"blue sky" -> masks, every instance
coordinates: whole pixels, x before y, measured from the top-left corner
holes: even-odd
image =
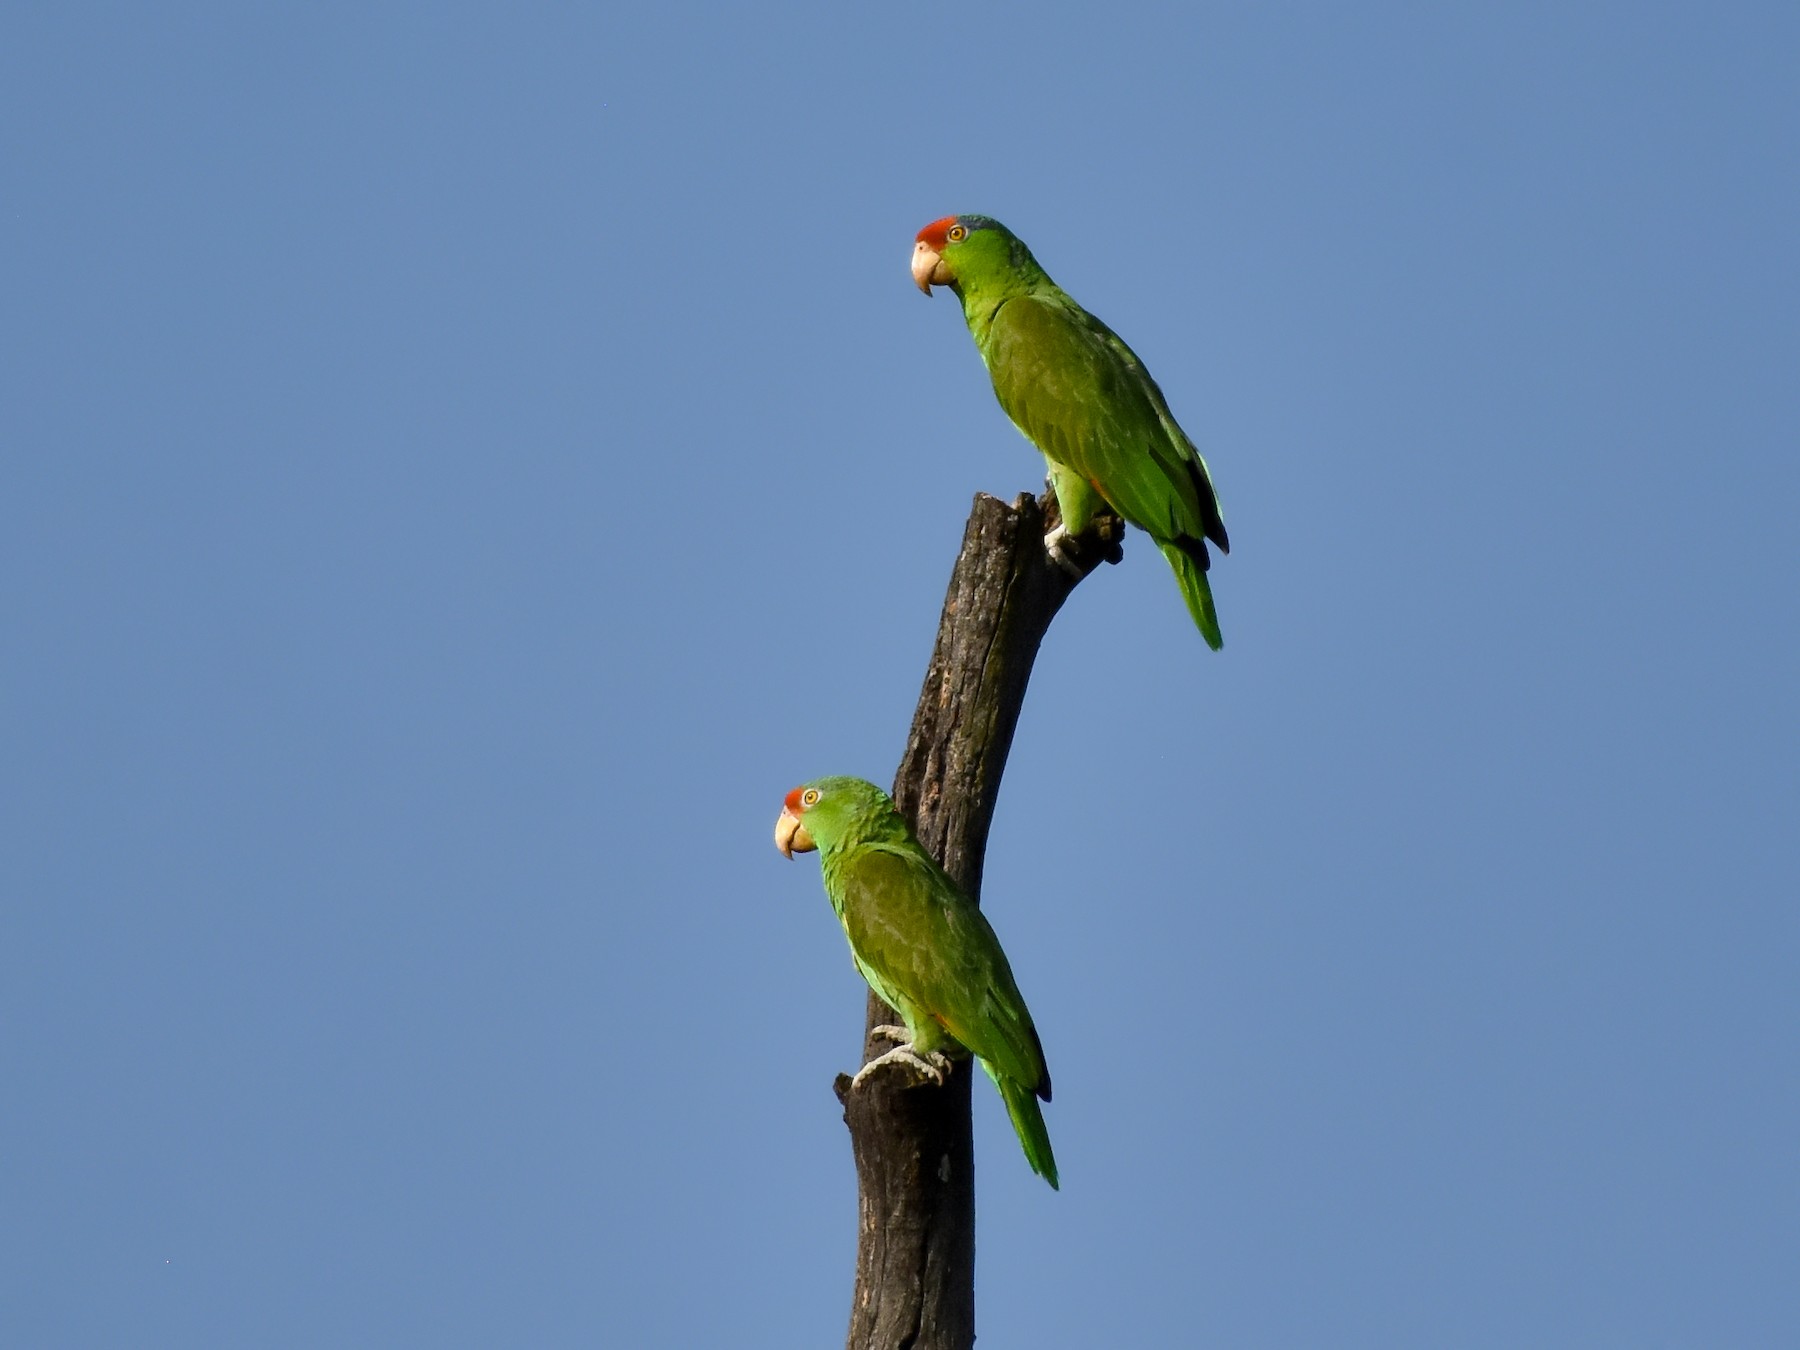
[[[2,357],[0,1003],[0,1300],[17,1346],[812,1345],[842,1338],[854,1240],[854,1176],[830,1081],[857,1056],[863,995],[809,861],[783,862],[768,839],[784,791],[818,773],[893,774],[971,495],[1035,489],[1042,462],[1003,420],[950,297],[920,298],[906,273],[913,231],[954,210],[996,214],[1142,355],[1215,470],[1235,549],[1213,572],[1227,648],[1207,653],[1146,541],[1080,589],[1045,642],[994,825],[984,898],[1034,1010],[1055,1076],[1060,1195],[1029,1174],[992,1093],[977,1085],[980,1344],[1256,1346],[1773,1345],[1800,1319],[1797,833],[1796,429],[1800,429],[1800,20],[1791,6],[769,6],[10,6],[0,24]]]

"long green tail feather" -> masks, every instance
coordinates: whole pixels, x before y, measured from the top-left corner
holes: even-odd
[[[1173,568],[1191,616],[1210,648],[1218,651],[1222,646],[1222,636],[1207,575],[1193,558],[1174,542],[1159,542],[1159,547]]]
[[[1050,1141],[1037,1098],[1031,1090],[1010,1079],[996,1075],[989,1069],[990,1074],[1005,1104],[1012,1123],[1033,1172],[1043,1177],[1055,1189],[1059,1189],[1058,1173]]]

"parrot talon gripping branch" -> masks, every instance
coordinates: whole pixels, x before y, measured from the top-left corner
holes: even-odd
[[[871,987],[905,1022],[900,1045],[862,1067],[850,1085],[859,1088],[878,1066],[904,1063],[941,1086],[950,1070],[950,1055],[965,1050],[977,1058],[999,1091],[1031,1169],[1055,1188],[1059,1186],[1055,1160],[1039,1103],[1051,1099],[1051,1082],[1040,1041],[999,941],[984,915],[921,844],[888,795],[870,782],[850,777],[826,777],[798,786],[787,794],[773,833],[776,847],[790,859],[795,852],[819,851],[824,889],[847,937],[854,965]]]
[[[912,1069],[918,1077],[909,1086],[919,1086],[928,1081],[938,1087],[945,1085],[953,1066],[952,1060],[940,1051],[918,1053],[911,1044],[901,1044],[863,1065],[853,1078],[851,1085],[853,1090],[859,1088],[880,1070],[886,1067],[898,1065]]]
[[[963,215],[940,218],[918,231],[911,261],[912,278],[927,295],[940,284],[956,294],[1003,411],[1045,457],[1067,533],[1082,536],[1102,504],[1150,535],[1173,569],[1191,617],[1210,648],[1221,648],[1222,639],[1208,576],[1209,542],[1227,554],[1228,538],[1206,462],[1174,418],[1158,385],[1125,342],[1054,283],[1021,240],[989,216]]]
[[[1047,553],[1056,564],[1077,580],[1083,579],[1089,569],[1085,568],[1075,555],[1077,547],[1064,524],[1059,524],[1045,535],[1044,544]]]

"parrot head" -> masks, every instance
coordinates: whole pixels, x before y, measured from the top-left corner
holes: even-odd
[[[917,233],[910,270],[917,286],[929,296],[933,285],[943,285],[958,291],[964,283],[973,283],[1017,271],[1032,258],[1022,242],[998,221],[982,215],[947,216],[926,226]]]
[[[807,785],[794,788],[786,794],[783,809],[776,822],[774,838],[777,849],[790,860],[796,852],[812,852],[818,847],[801,817],[820,801],[821,794],[816,786]]]
[[[776,847],[787,857],[821,848],[829,851],[853,836],[870,832],[871,815],[881,822],[874,833],[888,834],[887,818],[904,830],[890,798],[879,788],[864,780],[848,777],[826,777],[801,785],[788,792],[775,826],[774,839]]]

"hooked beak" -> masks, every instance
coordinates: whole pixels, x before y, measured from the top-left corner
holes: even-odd
[[[775,825],[774,841],[777,848],[783,855],[791,859],[796,852],[814,851],[816,846],[799,817],[784,807]]]
[[[933,284],[947,286],[953,283],[954,275],[939,253],[922,240],[915,242],[915,248],[911,263],[911,273],[918,288],[929,297]]]

